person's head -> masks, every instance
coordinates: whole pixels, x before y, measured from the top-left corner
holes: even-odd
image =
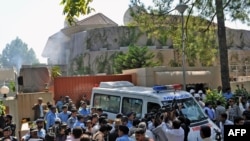
[[[227,117],[227,113],[222,113],[220,116],[220,121],[225,122],[226,121],[228,116]]]
[[[235,117],[234,120],[234,125],[244,125],[244,118],[239,116],[240,117]]]
[[[198,102],[200,100],[200,96],[197,92],[195,95],[194,93],[194,97]]]
[[[118,125],[118,135],[120,136],[124,135],[128,135],[129,131],[129,128],[128,127],[124,125],[120,125],[119,127]]]
[[[38,104],[42,104],[43,103],[43,99],[44,98],[40,97],[37,99],[38,103]]]
[[[104,117],[100,116],[102,117],[99,117],[98,121],[100,125],[104,125],[108,123],[108,120]]]
[[[71,110],[71,116],[76,117],[77,115],[77,110],[75,108]]]
[[[141,122],[138,124],[138,128],[144,129],[146,132],[147,126],[148,125],[144,122]]]
[[[73,127],[72,134],[76,140],[77,139],[80,138],[83,133],[83,131],[81,127],[75,127],[74,129]]]
[[[133,121],[135,118],[135,113],[133,112],[131,112],[127,114],[128,120]]]
[[[88,107],[87,106],[86,102],[84,101],[81,102],[81,107],[84,108]]]
[[[137,118],[132,121],[132,125],[135,127],[139,126],[138,125],[141,121]]]
[[[7,123],[11,123],[13,117],[11,116],[13,115],[7,114],[5,117],[5,122]]]
[[[84,119],[83,115],[79,114],[77,114],[77,119],[78,121],[82,121],[83,123]]]
[[[118,113],[116,116],[116,118],[120,118],[120,120],[123,116],[123,114],[122,113]]]
[[[116,118],[114,121],[114,128],[117,129],[118,129],[119,126],[122,125],[121,119],[120,118]]]
[[[12,127],[8,126],[4,128],[3,131],[3,136],[6,138],[10,136],[11,136],[12,133],[11,128]]]
[[[96,111],[99,116],[103,113],[103,112],[102,108],[97,108]]]
[[[39,131],[35,128],[30,128],[30,138],[38,138],[37,132]]]
[[[231,88],[229,86],[227,89],[226,87],[226,92],[229,93],[231,92]]]
[[[142,128],[136,128],[135,133],[135,137],[136,141],[144,141],[145,139],[145,130]]]
[[[128,121],[128,117],[127,116],[123,116],[121,119],[122,125],[127,125]]]
[[[190,94],[194,95],[195,91],[194,89],[190,89]]]
[[[62,111],[65,112],[69,111],[68,110],[68,106],[67,105],[63,105],[62,107]]]
[[[221,101],[217,101],[216,105],[221,105],[222,104]]]
[[[91,110],[92,115],[93,114],[97,112],[95,107],[92,107]]]
[[[44,119],[37,119],[36,122],[37,128],[39,129],[43,128],[44,124]]]
[[[107,135],[112,128],[110,125],[106,124],[105,125],[101,125],[99,131],[103,133],[105,135]]]
[[[92,127],[92,123],[91,120],[87,120],[86,123],[87,127]]]
[[[90,136],[88,134],[84,134],[80,137],[80,141],[92,141]]]
[[[211,135],[211,130],[209,126],[205,125],[204,125],[200,127],[200,135],[202,139],[207,138],[209,138]]]
[[[57,111],[56,106],[51,106],[50,110],[52,111],[50,112],[56,113],[56,109]]]
[[[200,94],[203,94],[203,91],[201,90],[199,90],[198,93],[198,94],[202,95]]]
[[[206,102],[205,105],[205,107],[211,108],[212,106],[211,102]]]
[[[234,105],[234,99],[230,98],[228,101],[228,102],[230,106]]]
[[[90,117],[92,124],[96,124],[98,122],[99,118],[98,114],[96,113],[94,114]]]
[[[177,119],[176,118],[173,122],[173,126],[172,124],[173,128],[174,129],[179,129],[181,126],[181,121]]]

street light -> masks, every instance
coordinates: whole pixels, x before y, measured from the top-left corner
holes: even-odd
[[[185,62],[185,46],[184,42],[185,44],[184,29],[184,18],[183,14],[188,7],[187,5],[180,3],[182,4],[177,5],[175,8],[180,14],[181,12],[181,16],[182,20],[181,19],[182,25],[182,61],[183,77],[183,89],[186,90],[186,77]]]
[[[8,87],[4,85],[3,85],[0,90],[0,93],[3,94],[4,99],[5,98],[7,98],[7,94],[9,93],[9,87]]]

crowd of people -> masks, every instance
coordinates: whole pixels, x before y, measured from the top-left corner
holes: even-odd
[[[221,101],[216,101],[216,104],[214,104],[210,101],[205,101],[206,97],[206,93],[201,90],[199,90],[196,94],[194,89],[191,89],[190,92],[192,94],[203,109],[205,113],[219,128],[221,133],[222,139],[223,141],[224,135],[224,125],[249,125],[250,123],[250,103],[249,98],[250,98],[245,95],[239,95],[235,96],[231,90],[231,88],[227,88],[225,92],[223,94],[221,88],[222,87],[218,87],[218,94],[223,96],[224,100],[225,99],[226,103],[224,106]],[[242,85],[242,89],[246,91]]]
[[[177,115],[174,110],[172,111],[162,111],[160,110],[156,112],[147,114],[141,119],[137,119],[134,112],[129,112],[126,116],[118,112],[114,120],[109,120],[108,115],[103,112],[102,108],[88,107],[89,101],[84,94],[79,103],[74,103],[69,96],[61,97],[54,105],[50,102],[45,103],[42,97],[38,98],[36,103],[32,108],[34,111],[34,125],[30,126],[30,131],[21,137],[21,141],[30,141],[34,140],[41,141],[167,141],[187,141],[188,139],[190,120],[182,115]],[[250,108],[248,100],[239,96],[236,102],[229,88],[224,94],[220,93],[226,100],[228,106],[223,106],[219,100],[216,105],[204,101],[206,98],[206,91],[190,89],[190,92],[194,97],[203,109],[205,114],[216,124],[217,124],[221,131],[222,138],[223,140],[224,125],[237,125],[250,124]],[[16,125],[12,123],[12,115],[2,115],[0,119],[0,140],[9,140],[14,141],[18,140],[15,136]],[[205,125],[200,127],[200,137],[205,141],[211,141],[211,128]]]

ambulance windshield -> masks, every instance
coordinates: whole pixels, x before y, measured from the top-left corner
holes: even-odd
[[[191,123],[197,122],[207,119],[207,116],[203,113],[201,108],[196,101],[192,98],[187,98],[185,99],[176,99],[175,102],[177,106],[176,105],[176,109],[178,109],[177,107],[182,110],[180,110],[180,114],[187,118],[191,121]],[[164,106],[169,105],[173,105],[173,100],[169,100],[167,101],[162,101],[162,103]]]

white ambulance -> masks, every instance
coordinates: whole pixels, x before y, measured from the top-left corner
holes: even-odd
[[[211,127],[212,134],[212,138],[215,138],[215,130],[213,129],[219,130],[219,128],[208,118],[194,98],[193,98],[191,94],[185,91],[181,90],[181,85],[177,84],[173,85],[169,85],[149,87],[136,86],[128,81],[115,81],[111,82],[101,82],[99,86],[92,89],[92,93],[90,107],[101,107],[105,113],[107,113],[109,119],[114,119],[119,112],[125,115],[130,112],[135,112],[137,118],[143,118],[145,114],[152,112],[152,110],[159,109],[164,106],[170,105],[174,101],[179,104],[181,103],[182,107],[181,111],[185,117],[191,121],[190,128],[189,137],[188,135],[188,140],[193,141],[201,141],[200,132],[200,125],[207,125]]]

